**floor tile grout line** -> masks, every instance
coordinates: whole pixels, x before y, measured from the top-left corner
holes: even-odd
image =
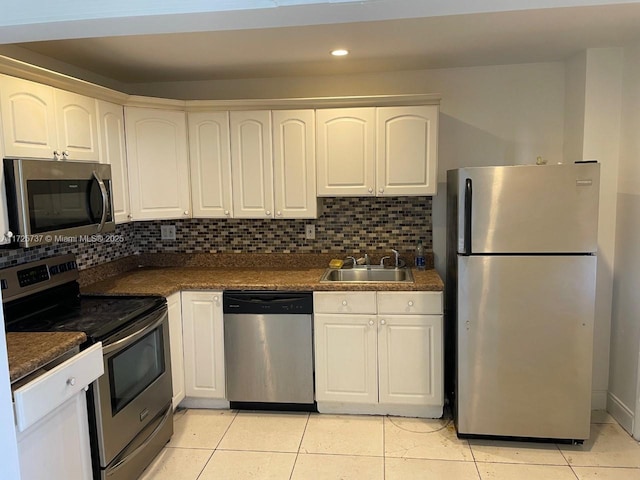
[[[219,449],[221,443],[238,416],[238,410],[236,410],[229,424],[220,438],[216,445],[214,449],[214,452]]]
[[[382,448],[383,462],[383,480],[386,480],[386,458],[387,460],[386,451],[386,434],[387,416],[386,414],[383,418],[382,426],[383,428],[382,442],[383,442]]]
[[[301,446],[305,436],[307,427],[309,423],[310,417],[310,412],[309,414],[308,412],[307,417],[303,431],[296,454],[291,471],[289,478],[289,480],[292,480],[294,471],[295,471],[295,467],[300,453]]]
[[[212,450],[207,460],[198,474],[195,480],[198,480],[201,476],[213,456],[215,452],[215,448],[214,450]]]

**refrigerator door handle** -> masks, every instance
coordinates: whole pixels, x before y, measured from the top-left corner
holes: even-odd
[[[468,178],[465,181],[464,208],[464,215],[463,250],[462,255],[471,255],[471,238],[472,229],[471,231],[472,213],[472,180]]]

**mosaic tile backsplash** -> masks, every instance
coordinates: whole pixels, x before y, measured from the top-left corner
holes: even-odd
[[[0,249],[0,268],[59,254],[75,253],[78,258],[79,269],[84,269],[137,253],[311,253],[343,252],[347,254],[395,248],[402,252],[412,252],[418,239],[422,239],[427,251],[432,249],[431,197],[341,197],[323,199],[323,210],[318,219],[275,220],[271,219],[195,219],[137,222],[117,226],[114,236],[119,240],[115,242],[65,243],[25,249]],[[176,225],[176,240],[160,240],[160,225]],[[310,240],[305,239],[305,227],[308,223],[315,225],[316,239]]]

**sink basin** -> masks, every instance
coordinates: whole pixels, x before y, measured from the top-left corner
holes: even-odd
[[[357,282],[369,283],[376,282],[414,282],[410,268],[385,268],[378,266],[372,266],[368,269],[365,267],[359,267],[347,269],[328,269],[321,278],[319,282],[346,282],[350,283]]]

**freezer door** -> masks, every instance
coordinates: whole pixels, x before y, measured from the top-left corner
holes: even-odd
[[[538,166],[481,167],[460,169],[457,176],[458,204],[458,252],[465,254],[503,253],[595,253],[597,246],[597,231],[599,184],[599,163]]]
[[[469,434],[568,439],[585,439],[589,437],[591,398],[592,358],[596,256],[526,256],[470,257],[460,256],[458,267],[457,370],[457,411],[456,422],[459,434]]]

